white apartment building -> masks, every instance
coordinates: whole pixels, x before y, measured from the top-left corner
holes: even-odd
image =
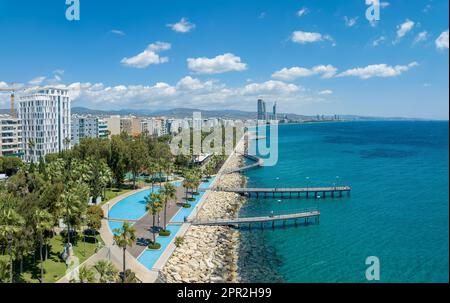
[[[141,122],[141,132],[143,133],[147,133],[150,135],[159,137],[164,135],[168,133],[166,125],[166,120],[161,118],[151,118],[149,119],[143,119]]]
[[[0,156],[22,156],[22,137],[21,124],[19,118],[14,118],[9,115],[0,115]]]
[[[22,125],[22,148],[24,152],[24,160],[37,162],[39,158],[51,153],[57,153],[70,148],[71,130],[71,101],[67,89],[53,88],[44,88],[31,91],[19,97],[18,101],[18,115]]]

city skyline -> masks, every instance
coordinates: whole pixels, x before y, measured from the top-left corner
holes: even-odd
[[[448,119],[448,1],[382,1],[380,21],[371,24],[365,17],[366,8],[365,1],[336,1],[318,4],[313,1],[286,1],[281,4],[270,1],[240,3],[238,11],[235,0],[219,6],[196,0],[188,4],[177,1],[141,3],[138,11],[134,5],[125,6],[115,3],[96,3],[81,1],[81,20],[69,22],[65,18],[65,1],[32,2],[25,4],[8,0],[0,2],[0,33],[6,42],[0,50],[0,88],[6,88],[11,81],[28,85],[63,85],[71,89],[73,105],[96,109],[165,109],[185,107],[204,109],[230,109],[254,111],[254,102],[259,98],[277,101],[277,112],[311,115],[326,114]],[[9,108],[9,94],[0,94],[0,108]]]

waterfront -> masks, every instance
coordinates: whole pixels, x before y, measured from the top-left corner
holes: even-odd
[[[252,170],[246,173],[249,187],[292,187],[352,185],[352,196],[341,199],[300,200],[250,199],[241,210],[240,216],[266,214],[272,211],[318,207],[321,213],[321,224],[295,228],[240,231],[239,267],[242,281],[263,282],[365,282],[365,259],[369,256],[378,256],[381,264],[381,282],[448,282],[448,249],[449,245],[448,222],[448,122],[350,122],[300,125],[281,125],[279,137],[279,163],[275,166]]]

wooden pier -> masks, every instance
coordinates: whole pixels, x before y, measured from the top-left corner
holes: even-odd
[[[282,221],[284,227],[288,221],[293,221],[296,227],[300,223],[308,224],[311,223],[319,224],[320,212],[317,210],[310,210],[296,213],[277,215],[262,216],[256,217],[248,217],[232,219],[201,220],[195,220],[188,222],[194,225],[219,226],[236,226],[234,227],[247,226],[250,230],[253,224],[260,224],[261,228],[264,228],[264,224],[268,222],[271,223],[272,227],[275,227],[275,222]]]
[[[239,194],[245,196],[249,197],[262,198],[278,198],[282,199],[315,198],[315,199],[331,197],[332,198],[339,197],[343,197],[343,193],[350,195],[351,190],[351,186],[337,186],[333,187],[319,187],[297,188],[226,188],[218,187],[211,189],[215,191],[231,192]]]

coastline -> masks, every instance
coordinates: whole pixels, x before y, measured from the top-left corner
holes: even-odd
[[[238,260],[240,232],[229,227],[213,226],[190,226],[184,237],[184,243],[176,248],[161,272],[162,279],[169,283],[205,283],[240,282]],[[211,191],[196,214],[197,218],[201,220],[236,217],[241,207],[247,200],[236,193],[216,192]],[[247,135],[244,135],[236,146],[235,150],[229,157],[217,175],[216,185],[220,187],[237,187],[245,185],[246,178],[238,173],[226,174],[222,172],[243,166],[244,160],[242,155],[245,151]]]

